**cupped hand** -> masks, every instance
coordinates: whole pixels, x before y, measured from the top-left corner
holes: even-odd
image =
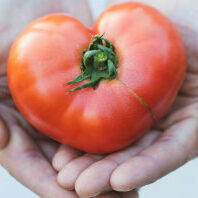
[[[52,157],[57,149],[58,144],[37,132],[34,128],[30,126],[27,122],[17,110],[11,97],[8,88],[6,73],[6,64],[9,50],[18,33],[30,22],[36,18],[50,13],[59,12],[66,12],[76,17],[88,26],[90,26],[92,22],[90,11],[87,2],[84,0],[76,0],[75,4],[69,0],[17,0],[13,2],[12,0],[1,0],[0,3],[0,164],[6,168],[12,176],[13,176],[18,180],[40,196],[46,198],[52,198],[56,197],[60,198],[64,197],[71,198],[78,197],[75,192],[71,192],[63,189],[56,183],[56,173],[51,164]]]
[[[59,172],[58,177],[58,181],[61,186],[66,189],[75,189],[78,194],[83,197],[93,197],[103,192],[111,191],[113,188],[115,191],[133,193],[130,195],[125,194],[126,197],[137,197],[136,192],[132,190],[153,182],[174,170],[190,160],[198,156],[198,69],[198,28],[197,23],[194,19],[198,17],[198,2],[195,0],[174,0],[176,1],[168,0],[142,0],[139,2],[144,2],[157,8],[167,15],[174,22],[182,36],[187,52],[188,61],[187,74],[183,85],[177,97],[175,102],[165,117],[161,120],[137,142],[127,149],[105,156],[86,154],[79,156],[77,151],[68,156],[68,147],[61,146],[53,159],[53,166]],[[113,0],[111,3],[123,2],[125,0]]]

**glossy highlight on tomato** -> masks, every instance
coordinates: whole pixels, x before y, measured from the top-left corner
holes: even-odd
[[[107,153],[116,151],[129,145],[140,137],[155,123],[152,114],[159,120],[167,111],[173,102],[184,79],[186,66],[186,59],[184,47],[179,34],[170,20],[154,8],[140,3],[123,3],[111,7],[104,11],[95,23],[92,31],[72,17],[64,14],[53,14],[39,19],[28,25],[18,37],[12,47],[8,62],[8,78],[10,91],[17,106],[30,123],[40,131],[52,138],[60,142],[91,153]],[[88,49],[90,43],[93,39],[90,35],[100,35],[104,33],[104,38],[109,40],[115,48],[119,61],[117,72],[117,78],[109,80],[105,79],[101,80],[96,88],[89,87],[66,94],[70,90],[89,81],[85,80],[76,84],[64,85],[81,74],[81,63],[83,50]]]

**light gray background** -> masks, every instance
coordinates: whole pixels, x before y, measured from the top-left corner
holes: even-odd
[[[195,159],[184,166],[158,181],[153,184],[143,187],[140,191],[140,198],[188,198],[198,198],[198,159]],[[0,198],[37,198],[39,197],[33,193],[19,183],[13,178],[0,166]],[[91,7],[94,12],[94,18],[96,18],[105,7],[107,0],[89,0]]]

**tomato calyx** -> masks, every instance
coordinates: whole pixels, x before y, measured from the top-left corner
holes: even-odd
[[[69,82],[66,83],[67,85],[72,84],[83,81],[83,80],[87,79],[90,81],[77,87],[69,91],[69,93],[72,92],[92,86],[94,89],[98,86],[99,82],[103,79],[110,80],[117,79],[118,58],[116,54],[114,46],[111,43],[108,39],[102,37],[105,35],[103,33],[102,35],[98,35],[92,36],[93,40],[90,44],[88,49],[83,51],[81,65],[81,69],[82,73],[78,76]]]

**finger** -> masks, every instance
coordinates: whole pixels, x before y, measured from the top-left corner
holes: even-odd
[[[186,76],[183,86],[181,88],[180,93],[186,96],[192,96],[190,97],[194,96],[197,97],[198,95],[198,86],[197,88],[198,80],[198,74],[196,73],[192,73],[188,72],[186,75]],[[198,56],[198,52],[197,50],[197,54]]]
[[[188,109],[188,106],[195,105],[198,103],[198,97],[189,97],[181,95],[178,95],[177,98],[176,98],[174,103],[168,111],[163,117],[163,118],[158,121],[153,127],[156,129],[164,129],[170,126],[171,125],[164,127],[167,119],[171,118],[172,121],[172,119],[177,111],[179,110],[181,113],[181,109],[182,110],[187,107]]]
[[[178,110],[184,107],[186,107],[192,104],[198,103],[198,97],[191,97],[183,96],[179,95],[179,97],[178,95],[174,103],[171,107],[169,111],[169,114]]]
[[[90,197],[96,194],[107,191],[111,190],[110,182],[110,178],[113,171],[119,164],[123,162],[140,152],[151,144],[153,143],[160,134],[160,133],[156,131],[152,131],[144,136],[141,140],[129,148],[126,149],[122,151],[117,152],[108,156],[102,160],[99,161],[95,163],[81,173],[77,180],[75,184],[75,189],[79,196],[86,197]]]
[[[45,139],[42,139],[37,141],[36,140],[37,144],[47,159],[51,162],[52,162],[53,157],[57,150],[59,146],[59,143],[56,142],[52,140],[48,139],[49,140]]]
[[[4,105],[8,106],[9,107],[16,108],[14,102],[12,98],[10,96],[10,98],[5,100],[1,100],[1,104]]]
[[[157,123],[156,127],[162,130],[163,130],[169,127],[182,120],[188,119],[189,118],[193,118],[198,119],[198,103],[194,103],[194,104],[189,105],[174,112]]]
[[[0,162],[9,172],[13,176],[19,181],[23,184],[42,197],[52,198],[56,197],[63,198],[67,197],[70,198],[77,198],[76,194],[67,191],[62,189],[56,182],[56,173],[51,166],[47,159],[44,158],[44,157],[32,140],[18,125],[13,125],[8,127],[11,135],[9,144],[4,150],[0,151]]]
[[[52,164],[55,170],[59,171],[64,168],[64,166],[72,160],[78,157],[82,154],[82,152],[71,147],[66,145],[61,145],[55,154],[52,160]]]
[[[5,75],[1,75],[1,71],[0,74],[0,99],[4,99],[3,100],[10,98],[10,95],[8,87],[7,76]],[[4,66],[1,65],[1,58],[0,61],[0,68]]]
[[[35,130],[35,128],[33,128],[21,114],[17,109],[12,106],[8,105],[7,105],[4,103],[0,103],[0,110],[1,114],[7,125],[8,126],[13,124],[14,122],[15,124],[17,123],[28,133],[34,138],[37,139],[44,138],[47,136],[45,136],[41,133]]]
[[[86,154],[78,158],[73,160],[69,163],[59,172],[57,180],[60,185],[64,188],[69,189],[67,190],[72,190],[75,188],[75,184],[76,180],[82,171],[83,171],[87,168],[92,164],[97,161],[103,158],[103,156],[98,155]]]
[[[188,119],[182,121],[178,123],[166,130],[164,134],[160,137],[158,141],[135,157],[133,157],[122,164],[114,171],[110,179],[112,188],[117,191],[125,192],[133,189],[153,182],[163,176],[179,167],[183,164],[197,155],[198,155],[198,124],[196,119]]]
[[[9,137],[9,133],[7,128],[4,122],[0,116],[0,149],[3,149],[8,143]]]

